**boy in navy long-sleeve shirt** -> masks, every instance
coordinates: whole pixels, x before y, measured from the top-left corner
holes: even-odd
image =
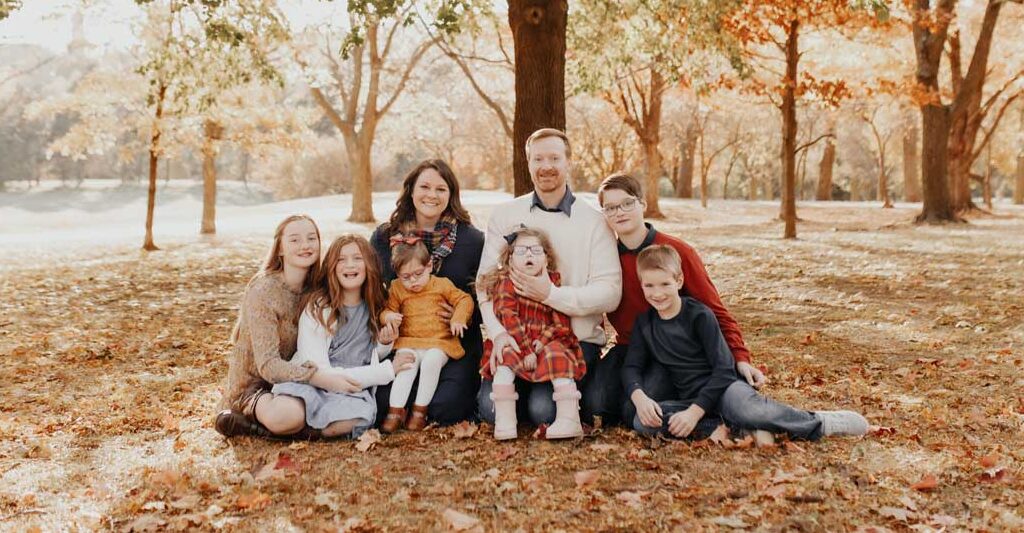
[[[661,431],[680,438],[708,436],[721,419],[735,429],[789,433],[791,437],[813,440],[830,435],[864,435],[867,430],[867,421],[859,414],[849,411],[802,411],[766,398],[737,376],[732,355],[713,312],[698,300],[678,295],[683,282],[679,255],[672,247],[657,245],[646,248],[637,258],[637,268],[645,298],[652,308],[635,320],[628,352],[622,370],[623,386],[638,411],[632,425],[639,433],[652,434]],[[674,390],[672,397],[650,398],[642,388],[643,371],[652,357],[666,369]]]

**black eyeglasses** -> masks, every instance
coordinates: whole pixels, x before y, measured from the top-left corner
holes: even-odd
[[[616,205],[607,205],[602,208],[602,210],[605,216],[613,216],[618,209],[625,213],[632,212],[639,203],[637,199],[633,198],[629,198]]]
[[[529,246],[521,245],[515,245],[512,250],[514,255],[519,256],[523,256],[529,251],[532,255],[537,256],[544,255],[544,248],[540,245],[533,245]]]

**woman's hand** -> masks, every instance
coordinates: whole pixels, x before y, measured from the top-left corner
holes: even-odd
[[[353,393],[361,391],[363,387],[358,381],[340,372],[334,372],[318,371],[310,381],[310,384],[330,392],[341,393]]]
[[[377,337],[378,342],[388,345],[392,344],[398,337],[398,328],[393,324],[387,322],[380,330]]]
[[[407,369],[412,368],[415,364],[416,357],[412,352],[401,350],[394,357],[392,362],[394,370],[396,374]]]
[[[459,337],[463,337],[464,333],[467,328],[467,323],[450,322],[450,327],[451,335]]]
[[[642,389],[637,389],[632,393],[631,398],[636,408],[637,414],[642,424],[647,427],[658,428],[662,427],[662,410],[659,404],[647,396]]]
[[[437,314],[444,322],[450,322],[451,317],[453,316],[454,308],[453,306],[446,302],[441,302],[441,307]]]
[[[748,362],[743,361],[736,364],[737,373],[747,381],[753,388],[759,388],[767,383],[767,378],[759,369]]]

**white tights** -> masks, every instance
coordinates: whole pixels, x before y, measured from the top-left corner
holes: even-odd
[[[494,375],[493,384],[498,385],[513,385],[515,378],[515,374],[508,366],[499,366]],[[559,387],[571,384],[573,380],[566,378],[556,378],[552,380],[553,387]]]
[[[448,361],[448,356],[441,350],[436,348],[418,350],[406,349],[397,350],[400,352],[410,352],[414,354],[416,359],[413,367],[397,373],[391,388],[389,403],[390,407],[403,408],[406,404],[412,388],[413,383],[419,370],[419,383],[414,404],[418,406],[426,406],[430,404],[438,385],[441,370]]]

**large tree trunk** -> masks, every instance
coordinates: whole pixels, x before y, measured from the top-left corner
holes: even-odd
[[[346,151],[351,174],[352,200],[351,213],[347,220],[351,222],[362,223],[374,222],[374,217],[372,207],[372,176],[371,147],[366,144],[360,136],[350,142],[346,139]]]
[[[537,129],[548,127],[565,130],[565,97],[564,78],[568,0],[510,0],[508,8],[508,17],[514,43],[515,91],[515,106],[513,128],[513,171],[515,187],[514,193],[518,196],[533,190],[524,149],[527,138]]]
[[[678,176],[675,185],[675,193],[678,198],[693,198],[693,179],[698,133],[697,128],[691,124],[686,131],[686,136],[683,143],[680,144],[680,163]]]
[[[201,229],[200,234],[216,234],[216,203],[217,181],[216,158],[216,141],[222,137],[223,129],[221,125],[214,121],[208,119],[204,124],[204,130],[205,140],[202,148],[203,158],[203,175],[204,179],[203,206]]]
[[[921,202],[920,170],[919,166],[920,156],[918,148],[919,131],[917,125],[916,117],[908,116],[906,120],[903,135],[903,167],[904,189],[904,200],[908,202]]]
[[[915,218],[919,222],[936,223],[958,220],[951,203],[948,178],[948,145],[950,121],[949,108],[941,102],[938,80],[940,64],[955,0],[939,0],[939,5],[931,12],[930,0],[915,0],[915,8],[922,13],[929,13],[935,17],[924,16],[916,17],[913,28],[917,67],[915,75],[919,88],[932,97],[920,106],[922,117],[922,212]],[[938,24],[929,24],[934,18]]]
[[[819,173],[815,198],[819,201],[828,201],[832,199],[832,187],[834,167],[836,156],[836,147],[832,136],[825,139],[825,144],[819,166]]]
[[[646,180],[646,186],[645,197],[647,206],[645,213],[645,218],[663,218],[664,216],[660,209],[659,202],[659,187],[662,170],[662,157],[659,149],[660,139],[660,125],[665,81],[661,73],[655,69],[650,70],[650,107],[644,121],[642,141],[644,152],[644,161]]]
[[[1024,204],[1024,151],[1023,151],[1017,155],[1016,180],[1014,191],[1013,200],[1013,204],[1020,205]]]
[[[975,155],[974,150],[977,135],[984,117],[981,112],[982,93],[987,72],[987,63],[992,44],[995,27],[1004,1],[1000,0],[989,0],[970,65],[951,106],[948,145],[948,154],[949,175],[952,187],[951,201],[955,212],[964,212],[976,207],[971,200],[970,182],[970,169]]]
[[[149,152],[149,185],[147,199],[147,212],[145,224],[145,234],[143,250],[148,251],[154,251],[160,249],[154,244],[153,233],[153,223],[155,208],[155,198],[157,185],[159,154],[159,145],[161,134],[161,121],[163,113],[163,105],[167,89],[166,85],[161,84],[158,90],[154,123],[151,136],[151,142]]]
[[[791,20],[787,30],[786,53],[786,79],[792,81],[786,84],[781,107],[783,123],[782,163],[783,171],[782,204],[782,213],[785,226],[783,238],[790,239],[796,238],[796,216],[795,193],[796,169],[796,148],[797,128],[795,82],[798,78],[799,44],[799,20]]]

